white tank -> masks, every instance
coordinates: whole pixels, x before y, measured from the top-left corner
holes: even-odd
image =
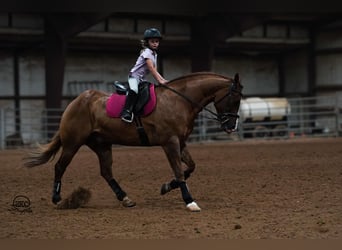
[[[262,121],[266,119],[264,118],[268,118],[271,120],[281,120],[290,113],[290,104],[286,98],[266,98],[252,97],[241,100],[239,112],[242,121],[249,119],[253,121]]]

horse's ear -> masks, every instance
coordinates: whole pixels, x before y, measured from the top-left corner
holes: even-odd
[[[234,81],[235,83],[239,83],[240,82],[240,78],[238,73],[236,73],[234,77]]]

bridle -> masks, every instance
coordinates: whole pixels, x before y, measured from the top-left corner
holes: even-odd
[[[216,117],[218,117],[214,120],[218,120],[221,124],[221,126],[227,122],[228,122],[231,117],[235,118],[239,118],[240,117],[237,113],[227,112],[222,112],[224,113],[216,114]],[[230,96],[231,96],[233,92],[238,93],[241,97],[243,96],[241,92],[236,89],[235,83],[233,80],[232,83],[229,88],[228,92],[222,97],[218,100],[214,102],[215,105],[222,101],[225,97]]]
[[[163,87],[175,93],[183,98],[192,104],[204,110],[205,110],[214,116],[214,118],[210,117],[207,118],[212,119],[218,121],[221,125],[222,126],[229,121],[230,118],[239,118],[239,114],[230,112],[216,113],[197,102],[194,101],[187,96],[165,84],[158,84],[157,86]],[[232,79],[232,84],[231,84],[227,93],[222,97],[218,100],[213,103],[217,104],[222,101],[225,97],[230,96],[231,96],[233,92],[237,93],[241,96],[243,96],[241,92],[236,89],[235,83]]]

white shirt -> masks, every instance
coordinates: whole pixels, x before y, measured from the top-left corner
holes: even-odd
[[[150,72],[148,68],[146,63],[146,59],[151,59],[155,67],[157,64],[157,55],[156,51],[154,51],[148,48],[147,48],[145,49],[144,49],[138,58],[134,66],[130,71],[130,76],[140,80],[140,81],[144,80],[145,76]]]

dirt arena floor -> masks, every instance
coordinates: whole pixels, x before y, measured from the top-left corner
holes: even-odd
[[[163,196],[159,195],[161,184],[171,180],[173,176],[164,153],[160,147],[145,148],[113,147],[113,170],[118,181],[133,200],[137,202],[137,206],[133,208],[125,208],[118,202],[110,189],[100,175],[96,156],[84,146],[75,157],[65,173],[62,185],[62,198],[66,198],[78,187],[89,189],[91,193],[90,202],[77,209],[61,210],[51,203],[51,196],[55,161],[45,165],[26,170],[22,165],[22,158],[25,154],[25,150],[0,150],[0,239],[7,239],[342,239],[342,138],[314,139],[300,139],[295,138],[286,140],[262,141],[236,141],[194,144],[189,144],[189,150],[198,166],[188,182],[189,190],[203,211],[194,214],[186,210],[179,190],[175,190]]]

